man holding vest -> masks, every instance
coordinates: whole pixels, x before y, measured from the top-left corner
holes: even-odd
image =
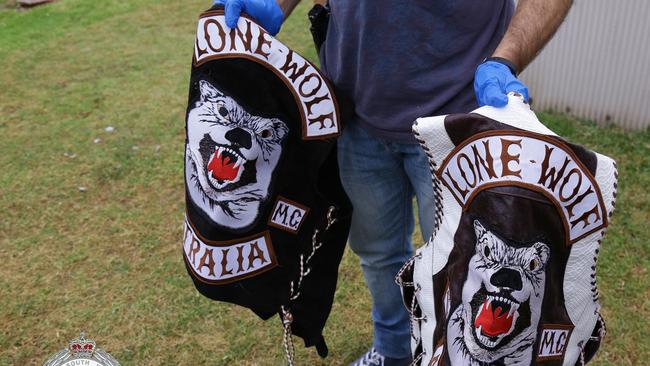
[[[417,144],[411,131],[411,125],[418,117],[471,111],[481,105],[504,107],[508,102],[507,93],[514,91],[528,99],[528,90],[515,76],[531,61],[556,31],[571,6],[572,0],[519,0],[516,9],[513,0],[414,0],[410,1],[368,0],[329,0],[330,15],[326,38],[320,50],[321,68],[341,93],[353,100],[354,112],[338,142],[338,156],[342,183],[353,204],[354,211],[349,240],[350,247],[360,258],[363,272],[373,300],[374,339],[372,348],[351,365],[403,366],[411,363],[409,319],[401,300],[400,289],[394,282],[395,275],[413,252],[411,238],[415,223],[412,204],[413,197],[417,199],[420,227],[425,241],[433,231],[435,206],[427,157]],[[300,0],[218,0],[214,3],[224,5],[227,24],[234,27],[241,12],[247,13],[272,34],[276,34],[284,21]]]

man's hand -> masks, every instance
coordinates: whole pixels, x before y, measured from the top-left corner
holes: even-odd
[[[489,105],[495,107],[503,107],[507,105],[508,101],[507,93],[511,92],[516,92],[522,95],[527,102],[528,100],[528,88],[520,81],[515,76],[510,68],[506,64],[495,61],[487,61],[478,66],[475,74],[474,85],[477,101],[480,106]]]
[[[267,31],[272,35],[276,35],[279,31],[285,16],[277,2],[274,0],[215,0],[214,5],[224,5],[226,22],[227,26],[231,28],[235,28],[241,12],[244,12],[249,15],[263,27]]]
[[[528,100],[528,89],[513,75],[521,71],[528,65],[551,38],[564,19],[569,10],[573,0],[519,0],[516,11],[502,40],[492,56],[507,61],[503,63],[490,61],[482,63],[476,70],[474,86],[479,105],[489,105],[501,108],[507,104],[507,92],[515,91],[521,94]]]

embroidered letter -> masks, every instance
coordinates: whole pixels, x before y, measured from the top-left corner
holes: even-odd
[[[545,325],[542,331],[539,342],[539,349],[537,353],[537,362],[542,362],[554,360],[562,360],[566,351],[566,348],[573,326],[567,325]]]
[[[295,202],[290,201],[284,198],[280,197],[276,203],[269,221],[269,225],[293,233],[297,233],[309,209]]]
[[[186,236],[184,243],[184,256],[193,276],[204,282],[213,283],[228,283],[243,277],[261,273],[278,265],[271,243],[268,231],[263,232],[236,242],[207,242],[196,234],[190,223],[186,220],[185,228]],[[199,258],[198,265],[195,261]]]

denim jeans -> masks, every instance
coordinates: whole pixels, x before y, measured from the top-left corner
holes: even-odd
[[[379,353],[392,358],[410,357],[410,340],[408,315],[402,301],[399,287],[394,281],[396,274],[413,252],[411,240],[414,228],[413,197],[416,196],[421,230],[425,241],[433,231],[434,215],[434,199],[428,160],[419,145],[393,142],[371,136],[359,125],[353,122],[348,124],[338,142],[338,157],[342,183],[354,207],[349,240],[350,248],[360,257],[361,267],[373,300],[372,315],[374,326],[374,338],[373,345]]]

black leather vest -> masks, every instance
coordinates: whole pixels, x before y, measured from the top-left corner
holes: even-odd
[[[187,209],[183,243],[183,254],[187,269],[198,290],[207,297],[248,307],[264,320],[278,313],[288,322],[292,333],[304,338],[307,346],[316,345],[321,355],[326,353],[322,330],[331,309],[338,271],[350,224],[351,206],[340,184],[336,155],[336,139],[341,129],[339,112],[335,96],[327,81],[313,65],[275,39],[248,17],[241,16],[237,29],[226,28],[222,9],[214,8],[199,18],[191,75],[186,123],[185,180]]]

